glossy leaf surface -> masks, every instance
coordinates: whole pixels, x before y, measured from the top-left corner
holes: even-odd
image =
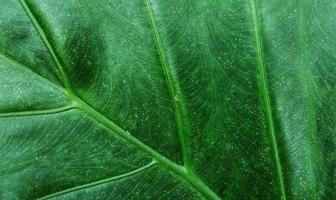
[[[331,0],[320,1],[286,0],[129,0],[0,0],[0,199],[217,199],[336,199],[336,46],[336,2]]]

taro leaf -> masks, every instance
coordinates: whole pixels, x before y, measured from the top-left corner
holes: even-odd
[[[0,199],[160,199],[336,199],[336,46],[336,1],[287,0],[0,0]]]

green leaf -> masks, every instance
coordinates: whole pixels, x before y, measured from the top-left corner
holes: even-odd
[[[336,33],[336,2],[331,0],[320,1],[282,0],[73,0],[62,1],[49,0],[0,0],[0,199],[192,199],[309,199],[336,199]]]

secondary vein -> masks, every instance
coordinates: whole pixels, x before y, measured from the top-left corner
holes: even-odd
[[[69,93],[72,93],[72,88],[71,90],[70,82],[67,77],[63,66],[55,51],[51,45],[47,36],[45,33],[45,32],[37,20],[31,10],[27,4],[25,0],[19,0],[19,1],[21,4],[28,17],[32,23],[42,40],[50,54],[54,61],[59,71],[60,75],[63,80],[64,84],[64,86]]]
[[[172,103],[174,107],[175,113],[176,122],[183,155],[183,159],[185,167],[188,168],[189,164],[189,159],[190,151],[185,141],[185,136],[183,126],[183,113],[180,102],[182,99],[181,95],[178,94],[178,89],[174,80],[174,77],[167,58],[164,48],[162,44],[161,38],[153,11],[151,4],[149,0],[145,0],[146,5],[146,9],[150,19],[151,30],[152,30],[155,41],[156,46],[160,59],[166,79],[167,85]]]
[[[64,112],[75,108],[75,106],[73,105],[68,105],[57,108],[48,109],[42,110],[38,110],[22,111],[12,112],[4,113],[0,113],[0,118],[9,117],[13,117],[30,116],[39,115],[54,114]]]
[[[61,191],[45,196],[44,196],[37,199],[42,200],[52,198],[58,196],[65,195],[65,194],[77,191],[91,187],[97,186],[99,185],[108,183],[122,179],[124,179],[141,173],[149,169],[155,165],[156,163],[157,162],[153,161],[148,164],[141,167],[132,171],[130,171],[126,173],[115,176],[101,180],[78,186]]]
[[[274,121],[272,113],[271,104],[268,87],[266,71],[264,56],[260,31],[260,27],[258,18],[256,0],[251,0],[251,5],[254,27],[255,31],[255,35],[257,54],[258,63],[259,77],[259,88],[261,95],[262,102],[264,103],[264,110],[267,121],[269,132],[271,145],[272,145],[276,167],[280,188],[282,199],[286,200],[286,195],[283,175],[280,157],[274,125]]]

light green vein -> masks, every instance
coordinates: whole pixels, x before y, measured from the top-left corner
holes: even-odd
[[[55,62],[59,71],[60,75],[63,79],[64,85],[66,89],[69,93],[73,93],[72,92],[70,84],[60,60],[51,45],[48,38],[40,24],[38,22],[31,10],[27,4],[25,0],[19,0],[23,8],[33,25],[40,36],[47,49]]]
[[[178,130],[181,145],[183,156],[184,165],[185,165],[187,169],[189,165],[189,159],[190,151],[188,145],[186,145],[184,132],[183,125],[183,114],[180,102],[182,99],[181,95],[178,95],[178,91],[174,78],[173,74],[169,65],[169,62],[166,56],[165,51],[162,44],[160,33],[158,30],[158,28],[151,4],[149,0],[145,0],[147,12],[149,16],[150,19],[151,29],[153,33],[157,49],[166,79],[171,99],[171,101],[174,107],[175,113],[176,122]]]
[[[251,0],[251,5],[254,27],[255,31],[255,35],[257,54],[258,63],[259,77],[259,85],[261,96],[262,101],[265,105],[264,106],[264,110],[267,121],[269,132],[271,145],[273,150],[276,167],[279,183],[281,194],[281,199],[286,200],[286,195],[283,175],[280,157],[279,152],[276,135],[275,133],[274,122],[269,94],[267,79],[266,70],[262,45],[262,41],[260,31],[260,27],[258,18],[256,0]]]
[[[4,113],[0,113],[0,118],[9,117],[15,117],[28,116],[41,115],[54,114],[64,112],[75,108],[75,106],[73,105],[67,105],[62,107],[49,109],[41,110],[36,110],[24,111],[12,112]]]
[[[181,166],[170,160],[151,148],[123,129],[110,120],[100,113],[98,112],[89,105],[79,98],[74,96],[74,101],[78,104],[78,108],[80,109],[98,122],[105,126],[115,134],[116,134],[125,140],[129,143],[135,146],[140,150],[144,152],[149,155],[168,169],[183,178],[196,189],[207,198],[213,200],[220,200],[216,193],[215,193],[200,179],[191,172],[186,170],[185,166]]]
[[[133,136],[128,132],[123,129],[112,121],[97,111],[92,107],[76,95],[74,91],[71,87],[70,81],[69,81],[63,67],[51,45],[44,31],[31,11],[29,7],[24,0],[19,0],[24,9],[37,31],[40,35],[44,43],[47,47],[51,55],[58,67],[61,73],[61,77],[67,90],[68,95],[71,99],[77,108],[81,110],[88,115],[109,129],[111,133],[116,135],[128,142],[129,144],[133,145],[143,152],[149,155],[158,162],[171,171],[184,179],[191,185],[208,199],[213,200],[220,200],[221,198],[213,191],[199,178],[190,171],[165,157]],[[159,41],[157,41],[160,48],[161,54],[159,55],[164,56],[162,47]],[[158,32],[154,36],[159,36]],[[172,73],[167,69],[166,72]],[[164,67],[168,67],[167,63]],[[149,1],[146,1],[148,6]]]
[[[115,176],[101,180],[86,184],[78,186],[61,191],[42,197],[36,199],[42,200],[51,198],[67,194],[73,192],[96,186],[123,179],[139,174],[154,166],[156,163],[156,161],[155,161],[150,162],[150,163],[139,168],[129,172]]]

